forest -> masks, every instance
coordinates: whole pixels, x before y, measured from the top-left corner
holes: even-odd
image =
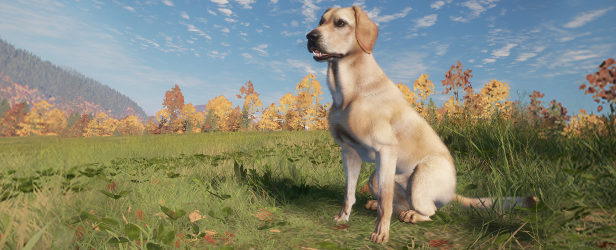
[[[327,116],[330,104],[322,105],[322,86],[313,74],[309,74],[296,84],[296,92],[287,94],[281,97],[278,104],[263,105],[251,81],[246,82],[235,97],[243,101],[243,106],[232,107],[232,102],[222,95],[209,100],[204,112],[196,112],[195,106],[191,102],[186,104],[180,88],[176,85],[166,92],[162,103],[164,107],[145,123],[137,113],[130,114],[118,119],[101,110],[92,113],[66,112],[43,99],[38,100],[30,108],[26,102],[12,104],[4,98],[0,106],[0,136],[58,135],[68,137],[81,137],[125,135],[211,132],[324,130],[328,129]],[[598,71],[587,76],[588,84],[580,85],[580,94],[590,95],[597,104],[597,112],[603,111],[603,105],[608,105],[609,111],[607,115],[599,115],[580,110],[579,115],[572,117],[568,114],[568,110],[555,100],[548,102],[543,101],[544,94],[536,91],[529,95],[530,102],[510,101],[508,84],[495,79],[485,84],[477,93],[470,83],[472,69],[463,70],[464,66],[459,62],[451,67],[441,82],[450,98],[440,107],[435,104],[429,96],[435,93],[434,85],[427,74],[422,74],[413,84],[412,89],[402,83],[396,84],[408,101],[427,121],[434,125],[445,120],[456,123],[469,122],[473,124],[494,119],[510,120],[535,127],[545,134],[556,134],[568,137],[603,136],[615,136],[616,90],[614,77],[616,70],[614,58],[610,58],[598,67]],[[3,83],[14,83],[7,75],[2,78]],[[257,112],[261,112],[260,117],[255,116]]]
[[[33,105],[43,100],[57,108],[70,114],[74,112],[89,114],[104,112],[111,117],[120,118],[133,115],[141,119],[147,119],[147,115],[135,102],[125,95],[91,78],[87,77],[68,67],[60,67],[48,61],[43,61],[37,56],[25,50],[18,49],[0,38],[0,100],[7,99],[11,106],[24,102]]]

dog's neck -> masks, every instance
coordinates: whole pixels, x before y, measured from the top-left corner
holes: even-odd
[[[384,73],[375,60],[372,54],[367,54],[362,51],[340,58],[328,62],[327,82],[329,90],[332,95],[333,102],[333,106],[344,109],[361,93],[363,89],[368,88],[378,80]]]

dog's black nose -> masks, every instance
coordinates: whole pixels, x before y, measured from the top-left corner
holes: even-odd
[[[318,32],[314,30],[312,31],[306,35],[307,39],[311,41],[318,40],[320,38],[321,34]]]

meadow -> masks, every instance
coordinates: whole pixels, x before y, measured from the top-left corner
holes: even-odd
[[[345,178],[338,146],[327,131],[227,132],[68,138],[51,136],[9,137],[0,139],[0,249],[408,249],[579,249],[616,246],[616,138],[597,135],[571,138],[558,133],[547,133],[514,119],[493,119],[467,123],[445,119],[432,125],[453,154],[458,174],[457,193],[473,197],[534,195],[542,201],[537,207],[502,213],[497,210],[464,209],[454,202],[440,209],[431,222],[414,225],[392,220],[390,238],[386,244],[374,244],[368,239],[375,226],[376,212],[362,208],[371,197],[365,186],[375,164],[363,164],[357,191],[357,200],[348,223],[336,225],[332,220],[342,203]]]

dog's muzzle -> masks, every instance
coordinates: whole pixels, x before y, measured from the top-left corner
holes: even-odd
[[[322,36],[320,32],[319,32],[315,29],[306,35],[306,36],[308,40],[307,44],[307,48],[309,52],[314,54],[313,59],[318,62],[321,62],[329,60],[329,59],[342,57],[342,54],[336,53],[328,53],[324,52],[323,53],[324,49],[322,49],[320,45]]]

